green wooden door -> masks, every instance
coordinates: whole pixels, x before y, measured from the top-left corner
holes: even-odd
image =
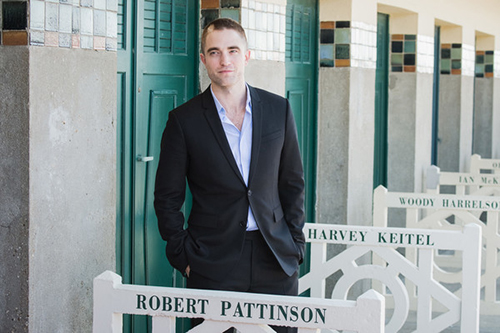
[[[168,263],[165,254],[165,243],[159,235],[153,204],[154,184],[160,149],[161,136],[167,120],[169,111],[191,98],[197,92],[198,62],[197,2],[190,0],[143,0],[129,1],[121,0],[119,6],[118,95],[118,180],[117,271],[123,278],[124,283],[166,286],[182,286],[183,280]],[[124,325],[127,331],[138,332],[150,332],[150,324],[145,316],[127,317]]]
[[[315,218],[316,142],[316,123],[318,62],[317,61],[318,35],[317,0],[292,0],[287,2],[286,41],[286,96],[289,100],[292,108],[297,126],[299,142],[303,161],[306,185],[306,201],[305,205],[307,222],[313,222]]]
[[[373,184],[374,188],[380,185],[387,187],[387,172],[388,118],[388,91],[389,69],[389,15],[378,13],[377,36],[377,54],[375,98],[375,122],[374,173]]]
[[[305,204],[306,222],[315,222],[316,178],[316,147],[317,83],[318,64],[317,60],[318,38],[318,31],[317,4],[316,0],[290,0],[287,4],[286,35],[286,95],[292,107],[297,127],[298,137],[304,167],[305,187]],[[305,274],[309,269],[308,259],[310,250],[307,245],[304,265],[301,265],[301,274]]]

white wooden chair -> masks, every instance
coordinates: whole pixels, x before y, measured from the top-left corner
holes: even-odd
[[[477,154],[473,154],[471,158],[471,162],[470,171],[472,173],[478,173],[489,172],[495,174],[500,174],[500,159],[485,159],[481,158],[481,156]]]
[[[190,318],[204,318],[204,322],[187,332],[194,333],[218,333],[232,327],[243,333],[268,333],[275,332],[268,325],[299,327],[299,333],[318,333],[322,329],[328,330],[337,329],[367,333],[382,333],[384,328],[384,298],[372,289],[354,301],[327,300],[323,299],[220,291],[133,285],[124,285],[120,276],[110,271],[106,271],[94,279],[94,304],[93,333],[122,333],[122,314],[148,315],[152,317],[152,333],[176,333],[175,321],[177,317]]]
[[[439,167],[435,166],[429,166],[426,171],[426,192],[433,194],[443,194],[440,190],[442,186],[450,186],[454,187],[454,194],[461,195],[469,195],[486,196],[490,195],[495,196],[500,196],[500,174],[461,173],[451,172],[441,172]]]
[[[387,227],[389,210],[405,210],[405,227],[438,230],[454,230],[461,231],[469,223],[478,225],[482,230],[482,256],[477,259],[482,268],[481,281],[481,314],[488,315],[500,315],[500,303],[497,299],[498,292],[497,283],[500,278],[499,256],[500,242],[500,237],[498,233],[500,226],[500,197],[496,196],[456,195],[417,193],[389,192],[382,185],[374,191],[374,225],[380,227]],[[462,254],[455,251],[448,250],[435,253],[435,267],[434,278],[443,283],[459,285],[462,278]],[[406,256],[412,263],[417,261],[417,252],[409,247],[406,251]],[[462,291],[460,287],[455,290],[455,295],[460,295]],[[478,217],[485,212],[484,221]],[[407,285],[414,290],[411,294],[416,293],[416,288]]]
[[[481,231],[479,226],[472,224],[459,231],[430,230],[399,228],[385,228],[306,223],[305,233],[307,242],[311,243],[310,272],[299,279],[299,293],[309,291],[312,297],[324,297],[336,299],[346,299],[351,288],[359,281],[368,280],[386,296],[386,302],[394,311],[385,328],[385,332],[398,332],[407,321],[412,305],[410,301],[415,300],[414,306],[417,312],[416,331],[421,333],[438,332],[459,321],[463,333],[478,332],[480,267],[479,263]],[[434,273],[434,254],[436,249],[450,249],[463,252],[463,274],[461,284],[468,291],[463,295],[456,295],[436,279]],[[328,257],[327,244],[345,244],[347,249],[332,258]],[[331,294],[326,295],[326,279],[338,272],[343,273],[335,285]],[[412,248],[419,254],[418,261],[412,262],[396,249],[401,248]],[[432,313],[434,309],[433,300],[439,302],[445,310],[438,316],[433,318]],[[409,294],[414,291],[406,288],[405,282],[410,282],[418,288],[418,294]],[[360,263],[360,258],[372,257],[371,263]],[[386,292],[386,288],[390,290],[390,294]]]

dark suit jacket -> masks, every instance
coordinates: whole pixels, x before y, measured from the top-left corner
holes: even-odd
[[[155,189],[155,207],[161,237],[167,241],[166,254],[171,265],[183,273],[188,264],[192,271],[213,279],[220,279],[235,265],[243,249],[249,204],[261,232],[285,272],[290,276],[296,271],[304,253],[304,188],[303,169],[299,151],[296,129],[290,105],[286,99],[262,90],[250,87],[252,103],[253,135],[250,170],[247,188],[236,164],[224,132],[210,89],[195,97],[171,112],[163,136]],[[187,179],[193,202],[186,229],[184,229],[184,217],[180,210],[185,198]]]

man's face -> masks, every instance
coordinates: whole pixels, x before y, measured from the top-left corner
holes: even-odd
[[[237,31],[229,29],[214,30],[207,35],[205,43],[205,48],[204,53],[200,54],[200,58],[207,70],[208,75],[212,82],[212,85],[222,88],[230,88],[235,85],[240,83],[245,82],[244,75],[244,70],[250,57],[250,51],[247,50],[245,40]]]

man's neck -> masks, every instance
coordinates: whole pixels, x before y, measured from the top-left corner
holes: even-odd
[[[212,85],[212,90],[215,95],[224,108],[232,110],[239,109],[245,105],[247,96],[246,87],[245,81],[240,84],[229,87],[223,87]]]

